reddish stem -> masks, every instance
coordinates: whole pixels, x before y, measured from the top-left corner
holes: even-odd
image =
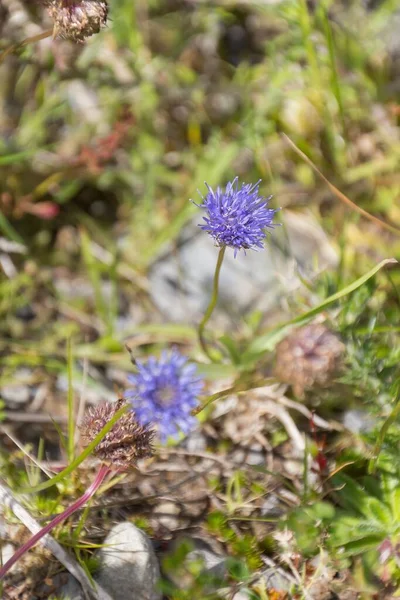
[[[99,470],[94,481],[81,497],[78,499],[63,512],[58,515],[32,537],[22,546],[17,550],[14,554],[3,566],[0,570],[0,580],[2,580],[6,574],[14,564],[42,538],[47,534],[55,527],[66,519],[88,502],[95,493],[102,483],[107,475],[111,472],[110,468],[106,465],[102,465]]]

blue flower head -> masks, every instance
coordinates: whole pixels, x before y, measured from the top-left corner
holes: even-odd
[[[125,393],[125,398],[130,400],[138,422],[143,425],[152,424],[157,427],[161,440],[165,441],[169,436],[176,436],[180,430],[186,434],[190,432],[196,424],[196,420],[191,413],[198,405],[198,398],[203,388],[203,381],[197,374],[197,366],[189,363],[187,358],[179,353],[175,348],[169,353],[164,351],[159,359],[151,357],[145,362],[137,361],[138,374],[128,375],[129,382],[134,386]]]
[[[237,255],[238,250],[242,250],[263,248],[263,242],[266,236],[266,229],[275,227],[272,221],[277,211],[268,207],[268,202],[272,196],[265,198],[259,195],[259,181],[255,184],[242,184],[239,189],[238,177],[228,183],[224,192],[219,186],[214,192],[207,183],[208,193],[199,207],[205,209],[208,214],[204,218],[205,224],[198,225],[213,237],[217,245],[232,247]]]

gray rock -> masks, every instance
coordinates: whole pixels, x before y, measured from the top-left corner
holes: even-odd
[[[60,589],[58,596],[63,600],[86,600],[82,589],[80,585],[77,581],[73,576],[69,575],[67,583]]]
[[[241,590],[234,595],[232,600],[249,600],[250,597],[249,592],[248,592],[245,590]]]
[[[78,278],[80,277],[73,278],[67,274],[64,276],[60,275],[54,279],[54,285],[60,296],[69,300],[76,299],[93,299],[94,295],[93,287],[88,281],[83,278]]]
[[[283,571],[278,571],[273,568],[268,568],[263,574],[261,578],[264,580],[267,591],[272,589],[277,591],[288,592],[290,589],[292,583],[289,577],[285,576]]]
[[[265,464],[265,453],[262,446],[259,444],[252,444],[249,449],[246,458],[246,464],[255,466],[257,465],[261,465]]]
[[[238,395],[232,395],[226,397],[219,400],[214,405],[213,414],[213,418],[216,419],[224,415],[231,413],[237,407],[238,403]]]
[[[219,301],[216,313],[218,319],[227,323],[236,323],[238,317],[250,310],[259,310],[266,311],[280,304],[282,297],[289,294],[300,285],[298,275],[294,266],[307,276],[315,273],[315,264],[318,264],[318,271],[337,265],[337,256],[323,231],[313,217],[308,214],[287,211],[278,214],[278,221],[285,222],[285,227],[277,227],[268,239],[264,250],[258,252],[248,251],[246,255],[241,251],[235,259],[233,250],[228,248],[221,271]],[[175,246],[153,264],[149,275],[151,295],[155,303],[168,318],[175,321],[186,320],[197,320],[204,311],[209,302],[218,251],[209,236],[196,226],[202,221],[202,213],[184,228],[178,241],[178,252]]]
[[[362,410],[358,409],[350,409],[345,412],[343,416],[342,420],[344,427],[353,433],[358,434],[371,432],[375,425],[373,418],[369,414]]]
[[[87,596],[85,596],[79,583],[68,573],[62,570],[62,572],[55,574],[49,579],[45,579],[35,588],[36,595],[29,599],[32,600],[39,600],[43,598],[48,598],[48,600],[87,600]]]
[[[178,564],[171,569],[167,569],[166,574],[171,581],[180,589],[188,589],[194,582],[197,576],[201,575],[205,583],[204,589],[208,592],[218,589],[223,582],[227,572],[227,567],[226,556],[216,553],[206,541],[199,538],[194,538],[183,536],[171,542],[169,551],[173,556],[183,543],[189,550],[182,563]],[[193,569],[194,564],[198,567]]]
[[[189,553],[187,557],[187,561],[190,562],[201,561],[203,565],[203,571],[209,574],[217,579],[223,579],[226,572],[226,561],[225,557],[218,555],[211,551],[205,548],[197,548]]]
[[[277,495],[272,492],[263,503],[261,507],[261,515],[265,517],[274,518],[280,517],[284,512],[283,504],[282,503]]]
[[[14,554],[16,550],[16,549],[12,544],[8,543],[6,543],[0,548],[0,552],[1,564],[4,565]]]
[[[3,514],[4,513],[0,512],[0,540],[4,541],[7,536],[8,530],[8,525],[4,519]],[[3,558],[3,565],[4,563],[5,562]]]
[[[86,82],[79,79],[69,80],[63,91],[66,92],[66,97],[73,111],[81,117],[84,122],[97,124],[104,122],[103,114],[99,104],[98,96],[94,90],[90,88]]]
[[[207,445],[207,441],[205,435],[199,430],[195,430],[192,434],[187,437],[183,442],[183,447],[187,449],[187,451],[196,453],[197,452],[202,452],[206,451]]]
[[[237,464],[244,464],[246,455],[245,450],[242,448],[238,448],[236,449],[235,449],[231,456],[232,463],[233,462]]]
[[[84,394],[85,399],[87,403],[95,405],[104,400],[111,402],[115,402],[115,392],[107,388],[105,384],[103,384],[103,378],[101,377],[96,369],[89,369],[89,375],[91,379],[91,386],[85,385],[83,374],[78,371],[74,377],[73,384],[74,390],[80,395]],[[57,391],[65,392],[68,390],[68,379],[65,374],[61,374],[57,377],[56,384]]]
[[[155,588],[160,576],[159,565],[150,541],[145,533],[129,522],[124,522],[114,526],[104,541],[104,545],[99,552],[101,564],[100,570],[95,580],[110,593],[115,600],[161,600],[161,595]]]
[[[28,386],[24,385],[4,385],[0,390],[0,396],[4,401],[8,407],[13,408],[18,408],[22,405],[28,403],[30,398],[30,390]]]
[[[180,514],[180,509],[177,503],[166,500],[157,505],[156,515],[158,523],[170,530],[174,530],[178,528],[180,524],[180,520],[178,515]]]

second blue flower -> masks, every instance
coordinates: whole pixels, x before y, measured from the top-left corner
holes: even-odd
[[[151,357],[145,362],[137,361],[138,374],[128,375],[128,379],[132,386],[125,394],[125,398],[130,400],[137,419],[143,425],[152,424],[157,427],[161,440],[165,441],[169,436],[175,436],[181,431],[186,434],[190,432],[196,424],[196,420],[191,413],[199,404],[198,398],[203,389],[203,380],[198,376],[196,365],[189,363],[187,358],[181,354],[174,348],[170,353],[164,351],[160,358]]]

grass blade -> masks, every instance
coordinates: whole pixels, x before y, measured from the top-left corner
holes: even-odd
[[[352,201],[329,181],[304,152],[302,152],[290,138],[286,134],[282,134],[293,150],[299,155],[328,186],[333,193],[338,199],[349,207],[377,225],[384,228],[389,231],[398,235],[400,235],[400,229],[387,223],[364,210]]]
[[[3,234],[4,235],[13,241],[18,243],[24,245],[24,242],[20,235],[17,232],[12,226],[3,214],[0,211],[0,230]]]
[[[328,49],[331,72],[331,85],[338,105],[340,118],[342,127],[342,132],[344,135],[346,131],[345,127],[344,108],[336,62],[334,41],[332,33],[332,29],[329,20],[326,7],[322,5],[321,8],[322,21],[324,33],[326,40]]]
[[[389,258],[382,261],[372,269],[358,279],[339,291],[327,298],[317,306],[310,310],[289,321],[279,325],[266,334],[255,339],[249,348],[245,356],[255,355],[274,348],[277,342],[285,336],[293,325],[300,325],[308,321],[313,317],[321,312],[330,305],[353,292],[363,285],[385,266],[389,264],[397,264],[397,260],[393,258]]]
[[[109,316],[109,314],[105,300],[102,293],[101,276],[99,266],[92,253],[91,248],[91,242],[89,237],[85,230],[82,227],[80,233],[82,255],[87,271],[90,280],[93,288],[96,311],[101,317],[103,322],[107,329],[107,333],[111,335],[112,325]]]

